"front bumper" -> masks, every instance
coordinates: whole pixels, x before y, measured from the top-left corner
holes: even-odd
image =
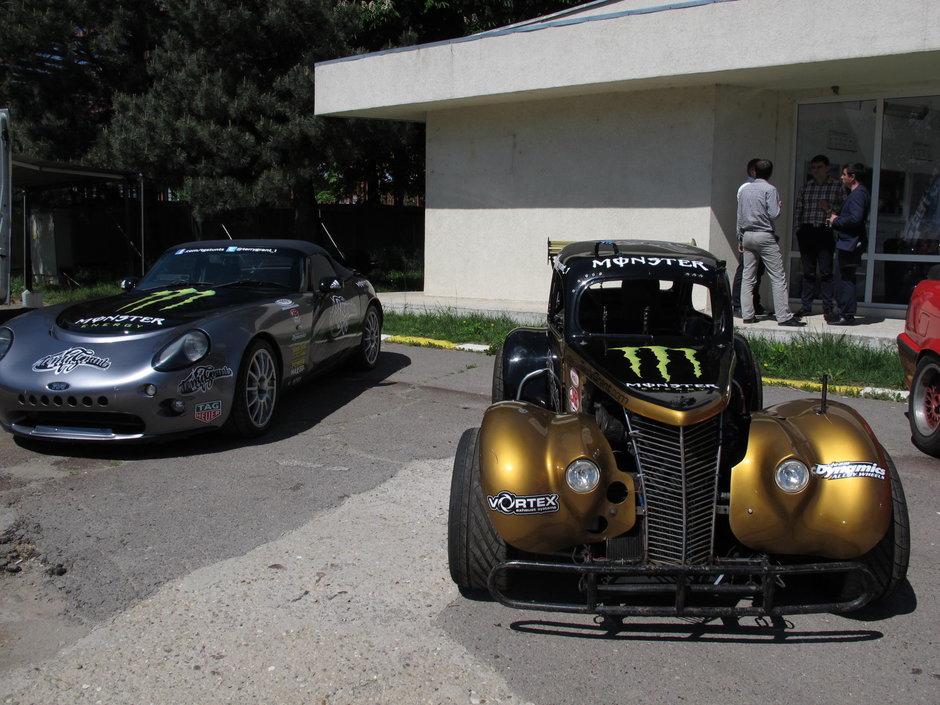
[[[112,386],[73,383],[67,391],[51,391],[37,383],[25,388],[12,388],[7,384],[0,384],[0,426],[19,437],[58,441],[133,441],[210,430],[224,424],[230,409],[231,390],[226,379],[216,383],[213,389],[197,395],[179,394],[177,387],[181,373],[150,373],[133,381]],[[150,384],[156,388],[156,394],[148,394],[145,390]],[[212,411],[199,413],[204,406]],[[183,405],[174,409],[173,402]]]
[[[598,561],[582,564],[558,563],[527,560],[509,560],[496,565],[489,576],[489,591],[495,599],[506,606],[521,609],[616,616],[666,616],[689,617],[764,616],[829,612],[850,612],[861,608],[874,598],[875,579],[868,567],[857,561],[774,564],[766,559],[724,559],[709,565],[633,565],[610,561]],[[572,601],[539,599],[511,590],[502,590],[498,587],[510,573],[553,573],[563,581],[566,576],[572,591],[552,591],[551,596],[570,596]],[[851,595],[843,595],[841,589],[820,590],[821,579],[828,576],[835,578],[855,576],[857,580],[833,581],[837,584],[854,585]]]
[[[900,333],[897,338],[897,343],[900,361],[904,375],[906,385],[910,388],[921,347],[906,333]]]

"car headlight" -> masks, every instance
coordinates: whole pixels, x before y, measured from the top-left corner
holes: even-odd
[[[789,458],[778,465],[774,472],[774,480],[778,488],[784,492],[789,493],[797,493],[803,490],[809,482],[810,472],[807,466],[801,461],[794,458]]]
[[[4,327],[0,329],[0,361],[5,356],[11,347],[13,342],[13,333],[11,329]]]
[[[593,462],[585,458],[581,458],[572,462],[566,469],[565,478],[567,484],[574,491],[580,493],[586,493],[591,491],[597,487],[600,479],[600,471],[597,465]]]
[[[190,330],[163,348],[154,358],[152,365],[155,369],[162,371],[169,371],[183,368],[201,360],[209,351],[210,343],[208,335],[200,330]]]

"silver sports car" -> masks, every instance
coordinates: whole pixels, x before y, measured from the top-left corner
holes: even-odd
[[[185,243],[168,250],[140,282],[128,281],[120,295],[47,307],[16,317],[0,328],[0,425],[17,436],[57,440],[132,440],[222,427],[240,437],[259,436],[270,427],[281,391],[350,357],[359,368],[373,368],[380,352],[383,310],[368,279],[340,265],[323,249],[307,242],[290,240],[226,240]]]

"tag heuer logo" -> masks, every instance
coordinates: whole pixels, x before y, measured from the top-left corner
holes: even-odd
[[[205,423],[209,423],[219,417],[222,412],[222,401],[211,401],[197,404],[195,407],[195,419]]]

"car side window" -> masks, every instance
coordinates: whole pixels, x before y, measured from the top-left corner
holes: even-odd
[[[328,258],[321,254],[314,253],[310,257],[311,282],[314,289],[318,289],[320,280],[325,277],[337,277],[335,270]]]

